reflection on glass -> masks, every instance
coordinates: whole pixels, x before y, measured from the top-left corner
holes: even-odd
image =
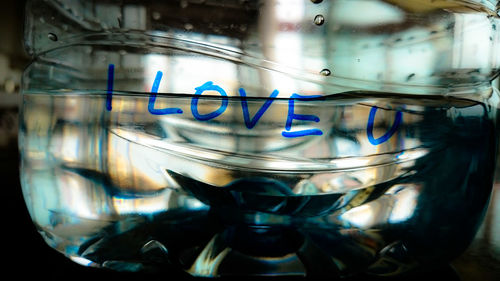
[[[174,265],[196,276],[221,276],[235,273],[257,275],[304,275],[312,273],[341,277],[359,273],[393,276],[419,266],[447,262],[472,240],[490,196],[496,152],[498,93],[489,82],[498,72],[496,17],[490,1],[320,1],[194,1],[51,1],[31,0],[27,19],[26,46],[37,58],[25,72],[20,137],[23,193],[33,220],[49,245],[81,264],[133,271]]]

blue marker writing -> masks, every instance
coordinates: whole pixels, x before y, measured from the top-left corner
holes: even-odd
[[[240,87],[239,92],[241,99],[241,104],[243,112],[244,121],[247,128],[251,129],[256,125],[258,121],[270,106],[279,92],[276,90],[274,90],[264,104],[257,112],[254,116],[253,118],[250,118],[249,110],[248,109],[248,105],[246,97],[246,93],[244,89]]]
[[[310,115],[294,114],[294,108],[295,100],[306,101],[311,99],[315,99],[322,98],[322,95],[306,96],[302,96],[295,93],[290,96],[288,110],[288,114],[285,129],[287,130],[282,132],[282,136],[289,138],[306,136],[309,135],[321,135],[324,133],[318,129],[308,129],[296,131],[290,131],[291,129],[293,120],[297,120],[319,122],[320,118],[314,115]]]
[[[108,69],[107,91],[106,102],[106,107],[107,111],[111,111],[112,109],[112,97],[113,93],[114,73],[114,64],[109,64]]]
[[[389,130],[382,136],[376,139],[373,137],[373,133],[374,121],[376,115],[377,107],[372,107],[370,111],[367,126],[367,136],[370,143],[374,145],[378,145],[385,142],[391,138],[398,129],[402,121],[402,112],[398,111],[396,113],[395,119],[393,124]]]
[[[151,114],[158,115],[177,114],[181,114],[184,112],[179,108],[172,108],[156,109],[154,108],[158,90],[163,74],[160,70],[157,73],[152,87],[151,92],[148,103],[148,110]]]
[[[213,84],[213,82],[209,81],[199,87],[195,88],[196,91],[191,101],[191,111],[193,116],[198,120],[202,121],[206,121],[215,118],[223,113],[226,109],[228,105],[228,100],[226,92],[222,88],[218,86]],[[222,103],[220,107],[216,110],[210,113],[206,114],[200,114],[198,110],[198,102],[199,98],[203,93],[205,91],[211,91],[217,91],[222,97]]]
[[[204,121],[213,119],[224,113],[228,106],[228,97],[226,92],[219,86],[214,84],[211,80],[194,89],[196,91],[191,101],[191,110],[192,114],[197,120]],[[290,97],[288,107],[288,114],[284,130],[281,135],[287,138],[301,137],[311,135],[323,135],[322,131],[318,129],[308,129],[292,131],[292,124],[294,120],[320,122],[320,118],[314,115],[295,114],[295,101],[308,101],[312,99],[319,99],[324,98],[320,95],[310,96],[303,96],[294,93]],[[278,90],[274,90],[258,111],[251,117],[249,112],[246,91],[240,87],[239,92],[241,99],[241,103],[245,125],[249,129],[254,128],[260,119],[270,106],[279,93]],[[156,109],[155,104],[163,73],[158,71],[153,82],[148,103],[148,111],[154,115],[181,114],[184,112],[179,108],[170,108]],[[218,109],[212,112],[205,114],[199,113],[198,107],[199,97],[206,91],[215,91],[220,94],[222,103]],[[398,112],[392,128],[385,135],[378,139],[374,139],[372,134],[373,126],[373,121],[375,116],[376,108],[372,108],[367,128],[368,138],[372,144],[378,144],[384,142],[392,136],[401,122],[402,113]],[[106,110],[111,112],[114,87],[114,72],[115,68],[114,64],[109,64],[108,69],[108,74],[106,104]]]

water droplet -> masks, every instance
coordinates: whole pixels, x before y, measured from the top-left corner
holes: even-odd
[[[325,20],[323,16],[324,15],[316,15],[314,19],[314,22],[317,26],[318,24],[318,26],[323,24]]]
[[[48,33],[48,38],[53,41],[57,41],[58,39],[57,35],[53,33]]]
[[[322,69],[320,72],[320,74],[324,76],[328,76],[331,75],[331,71],[328,69]]]
[[[119,54],[122,56],[126,55],[127,53],[127,51],[123,50],[119,50]]]
[[[161,18],[161,13],[157,11],[153,11],[155,12],[152,12],[152,18],[155,20],[160,20]]]
[[[193,29],[194,27],[192,24],[188,23],[187,22],[184,26],[185,29],[189,31]]]
[[[240,25],[239,29],[241,32],[245,32],[247,30],[247,26],[245,24],[241,24],[243,25]]]
[[[412,79],[415,75],[415,73],[411,73],[411,74],[407,76],[406,80],[407,82]]]
[[[188,2],[187,0],[182,0],[180,3],[180,7],[183,8],[187,8],[189,3]]]
[[[317,4],[321,3],[323,0],[311,0],[312,3]]]

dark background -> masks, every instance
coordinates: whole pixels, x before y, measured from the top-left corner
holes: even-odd
[[[2,1],[3,6],[0,12],[0,34],[1,38],[0,51],[0,187],[2,191],[0,224],[2,237],[1,249],[2,257],[1,267],[2,275],[17,278],[21,277],[54,280],[91,279],[132,280],[166,280],[195,279],[181,272],[170,270],[154,274],[113,272],[105,269],[87,268],[74,263],[45,244],[32,223],[23,200],[19,179],[17,136],[17,116],[19,99],[20,77],[23,70],[29,63],[29,59],[25,53],[22,45],[24,1]],[[495,186],[490,207],[483,224],[474,241],[467,251],[447,266],[440,266],[429,271],[411,275],[396,280],[420,280],[431,277],[440,280],[455,280],[470,281],[474,280],[495,281],[500,280],[500,179]],[[263,279],[283,279],[304,280],[304,278],[259,278]],[[374,278],[361,277],[355,280],[370,280]],[[241,278],[223,278],[227,280]]]

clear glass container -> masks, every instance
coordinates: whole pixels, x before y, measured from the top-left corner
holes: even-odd
[[[467,248],[480,224],[491,193],[498,141],[498,92],[490,84],[497,74],[500,61],[497,1],[364,0],[295,0],[243,1],[239,0],[103,1],[30,0],[26,7],[25,46],[34,59],[23,75],[19,139],[22,187],[28,211],[47,244],[79,264],[129,271],[156,270],[171,266],[197,276],[253,275],[329,275],[343,278],[359,274],[394,276],[448,262]]]

